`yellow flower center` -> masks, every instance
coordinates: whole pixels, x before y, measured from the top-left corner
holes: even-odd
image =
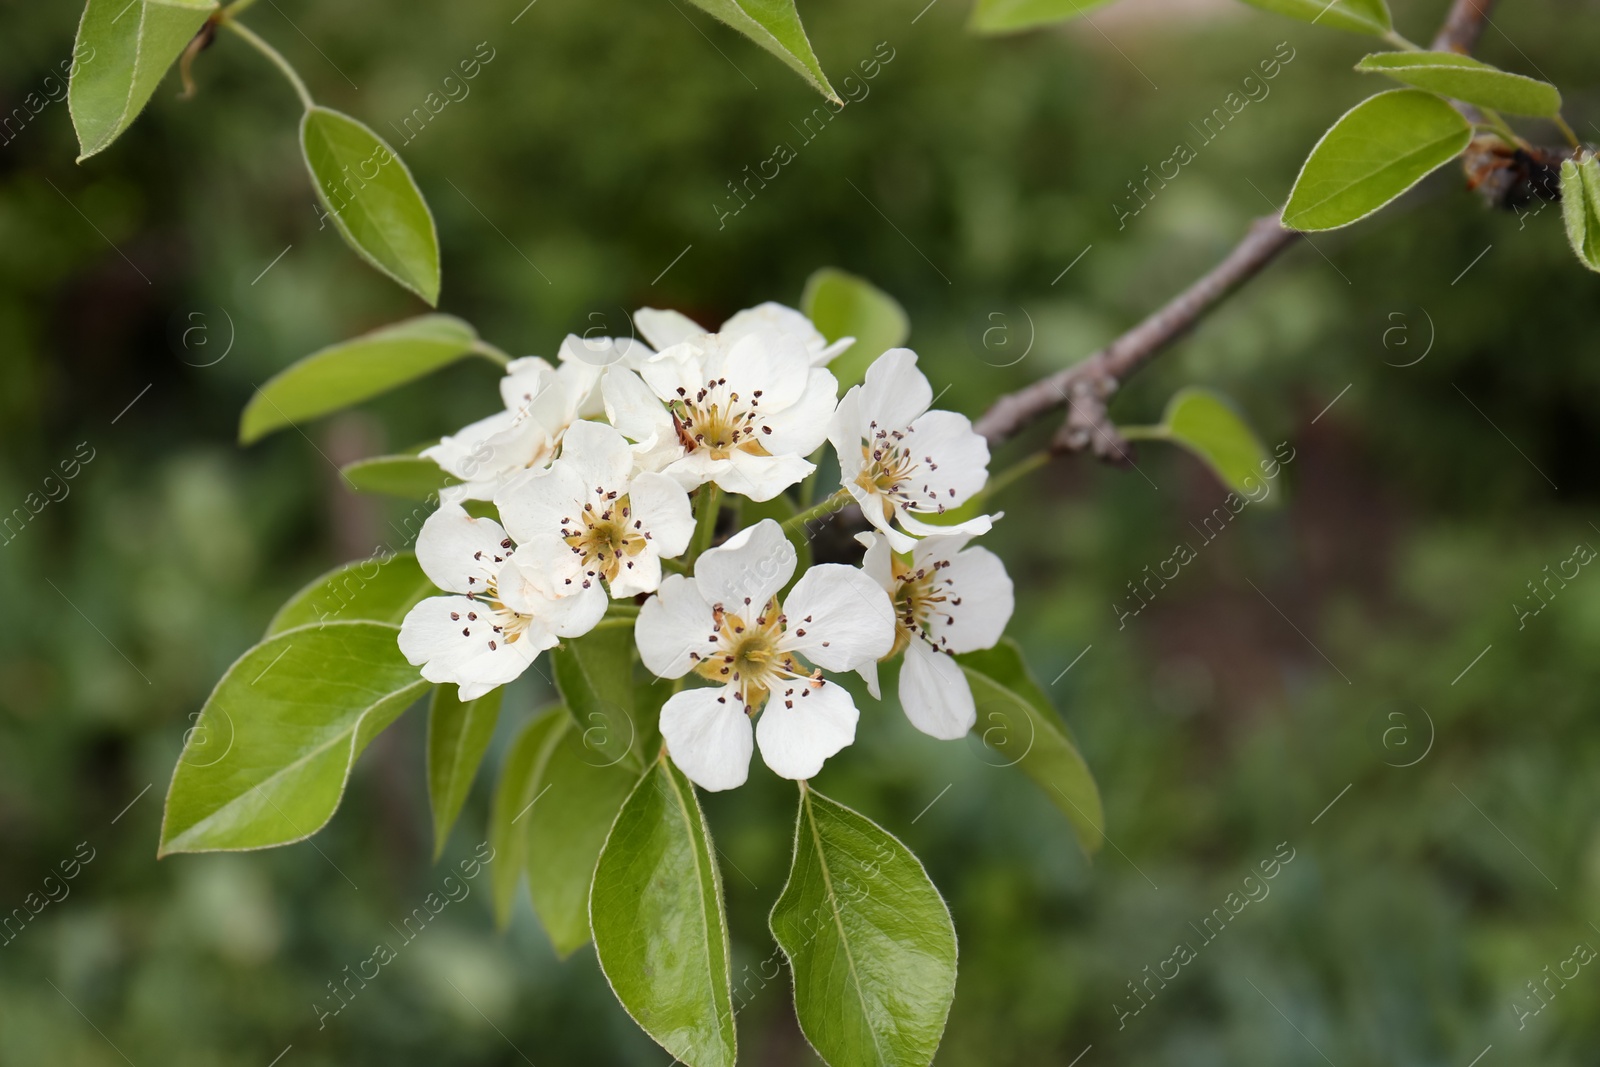
[[[700,660],[694,670],[701,675],[717,683],[735,686],[747,715],[752,715],[763,706],[776,683],[786,679],[806,677],[806,672],[792,654],[779,650],[787,622],[777,599],[772,597],[751,622],[742,616],[725,611],[721,604],[714,606],[713,617],[718,629],[718,653]],[[812,672],[812,687],[820,686],[819,670]]]
[[[646,548],[648,535],[642,531],[642,522],[632,516],[629,498],[624,495],[619,500],[616,491],[602,494],[597,490],[600,507],[593,502],[586,503],[577,520],[564,517],[562,521],[562,534],[565,541],[580,558],[587,577],[583,584],[586,589],[594,576],[603,577],[608,583],[614,581],[621,570],[632,567],[632,559]]]
[[[750,397],[742,399],[739,393],[727,391],[725,377],[710,381],[691,396],[685,388],[678,388],[678,398],[668,404],[679,443],[689,452],[706,451],[715,459],[726,459],[736,450],[757,455],[768,455],[758,435],[771,433],[770,427],[757,423],[762,392],[756,389]]]
[[[959,606],[961,598],[951,596],[947,586],[938,573],[949,566],[949,561],[935,560],[931,569],[924,567],[913,569],[911,565],[893,557],[892,572],[896,587],[891,598],[896,619],[896,640],[889,657],[903,650],[914,636],[923,639],[937,649],[947,640],[932,633],[931,625],[937,617],[949,618],[948,606]]]
[[[483,580],[469,575],[467,581],[471,591],[467,595],[469,599],[483,603],[486,610],[495,620],[490,626],[490,635],[485,639],[489,650],[494,651],[502,644],[512,644],[521,638],[532,620],[531,616],[522,615],[504,604],[500,598],[496,575]],[[479,613],[473,609],[464,613],[451,611],[451,621],[463,623],[463,636],[472,636],[472,624],[480,621]],[[506,557],[495,553],[492,558],[495,565],[503,563]],[[501,548],[509,550],[511,546],[510,539],[501,542]],[[474,558],[481,562],[485,552],[476,552]]]

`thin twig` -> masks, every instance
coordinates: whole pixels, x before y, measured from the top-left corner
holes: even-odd
[[[1431,45],[1434,51],[1453,51],[1466,54],[1474,48],[1486,24],[1496,0],[1455,0]]]
[[[1196,325],[1200,318],[1241,284],[1251,278],[1299,236],[1298,232],[1284,229],[1276,215],[1256,218],[1242,240],[1219,264],[1142,322],[1081,362],[998,399],[974,426],[994,448],[1049,411],[1071,404],[1066,440],[1057,439],[1058,450],[1073,450],[1088,446],[1098,452],[1113,451],[1096,426],[1103,421],[1104,403],[1121,381]]]
[[[1056,452],[1089,450],[1104,459],[1127,462],[1129,447],[1106,416],[1106,401],[1126,378],[1193,328],[1199,320],[1296,240],[1298,232],[1284,229],[1277,215],[1255,219],[1238,245],[1218,264],[1172,300],[1104,348],[1077,363],[996,400],[974,426],[993,449],[1056,408],[1068,407],[1067,421],[1051,445]],[[1431,48],[1468,53],[1480,36],[1496,0],[1455,0]]]

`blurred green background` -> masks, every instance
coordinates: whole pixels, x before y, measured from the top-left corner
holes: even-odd
[[[1224,495],[1193,459],[1149,443],[1134,473],[1068,459],[1007,490],[993,542],[1018,582],[1017,636],[1078,737],[1104,791],[1110,844],[1090,865],[1048,799],[982,744],[931,742],[888,704],[866,709],[857,745],[830,762],[817,784],[906,839],[951,903],[963,951],[941,1064],[1451,1064],[1600,1063],[1600,968],[1539,987],[1583,943],[1600,947],[1600,736],[1591,689],[1600,678],[1600,578],[1585,568],[1535,616],[1529,587],[1599,535],[1594,287],[1565,246],[1556,209],[1522,219],[1484,211],[1452,167],[1378,218],[1296,249],[1115,400],[1119,421],[1151,421],[1182,384],[1208,383],[1231,395],[1268,442],[1292,447],[1279,509],[1252,506],[1125,627],[1113,607]],[[294,96],[263,59],[226,35],[196,63],[197,98],[181,102],[171,77],[127,136],[81,167],[64,100],[4,133],[0,170],[0,511],[22,504],[63,461],[93,457],[0,554],[0,906],[17,908],[61,862],[91,854],[69,889],[0,949],[0,1064],[244,1065],[666,1063],[613,1000],[588,948],[558,963],[525,902],[502,938],[480,885],[320,1031],[312,1004],[444,876],[430,861],[421,708],[400,719],[362,758],[339,815],[313,842],[267,852],[154,859],[162,796],[183,737],[211,686],[290,592],[324,569],[396,541],[407,505],[349,495],[330,465],[446,433],[496,406],[492,367],[466,365],[349,414],[239,450],[235,420],[254,385],[313,348],[422,310],[320,228],[296,146]],[[987,41],[964,32],[965,0],[801,3],[817,51],[836,84],[876,51],[894,56],[812,143],[794,131],[821,101],[776,60],[681,2],[279,3],[255,7],[245,20],[294,60],[318,97],[391,136],[431,201],[443,244],[445,309],[511,352],[551,355],[567,331],[626,330],[627,309],[676,306],[710,323],[765,298],[794,303],[809,272],[832,264],[868,277],[903,301],[941,404],[977,415],[995,395],[1088,353],[1187,283],[1287,192],[1302,158],[1329,122],[1376,85],[1349,71],[1367,42],[1228,3],[1126,0],[1069,29]],[[758,767],[747,789],[706,799],[724,867],[740,977],[772,951],[764,920],[787,872],[793,789]],[[1561,85],[1574,126],[1595,133],[1600,3],[1503,4],[1478,55]],[[8,4],[0,37],[0,104],[8,114],[71,53],[75,6]],[[1119,229],[1115,204],[1283,41],[1295,58],[1148,206]],[[1285,841],[1294,861],[1135,1016],[1131,989]],[[744,1063],[812,1064],[780,976],[739,1016]],[[510,692],[496,745],[445,858],[455,861],[482,839],[490,782],[509,733],[549,697],[531,675]],[[392,128],[483,42],[495,57],[411,143]],[[726,196],[781,141],[798,156],[735,217]],[[1425,41],[1445,2],[1396,0],[1400,29]],[[1044,440],[1045,426],[995,459],[1001,470]]]

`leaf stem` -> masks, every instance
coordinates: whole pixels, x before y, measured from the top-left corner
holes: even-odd
[[[507,366],[511,361],[511,357],[502,350],[480,338],[473,341],[470,351],[494,362],[503,367]]]
[[[716,519],[720,510],[720,488],[713,482],[707,482],[696,492],[696,527],[685,566],[690,569],[702,553],[710,547],[715,531]]]
[[[230,19],[235,17],[251,6],[256,0],[234,0],[234,2],[229,4],[219,12],[220,18],[224,20]]]
[[[1582,143],[1572,128],[1559,112],[1552,119],[1572,148],[1582,148]]]
[[[1391,44],[1403,50],[1421,52],[1423,48],[1391,29],[1383,33],[1383,38]]]
[[[1049,450],[1040,450],[1028,455],[1000,473],[991,478],[977,496],[977,500],[985,500],[997,494],[1019,479],[1048,463],[1051,457]]]
[[[802,526],[810,521],[838,510],[853,499],[847,489],[841,488],[816,504],[800,512],[783,522],[782,526],[786,529]]]
[[[1489,128],[1513,147],[1525,149],[1530,147],[1527,142],[1518,136],[1500,115],[1496,112],[1485,108],[1481,110]]]
[[[275,49],[264,40],[242,24],[226,17],[221,24],[226,28],[239,36],[274,63],[293,86],[305,110],[309,111],[315,108],[315,104],[305,84],[286,59]],[[229,11],[251,0],[239,0]]]

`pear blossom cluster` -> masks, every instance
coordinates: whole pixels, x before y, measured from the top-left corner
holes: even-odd
[[[936,739],[960,739],[976,722],[974,698],[956,656],[994,646],[1013,613],[1013,586],[998,556],[970,541],[989,531],[999,514],[939,520],[978,495],[988,481],[988,445],[962,414],[932,408],[933,391],[910,348],[889,349],[844,396],[828,365],[854,343],[850,337],[829,342],[804,314],[769,302],[734,315],[713,333],[678,312],[641,308],[633,317],[640,338],[565,338],[554,364],[537,356],[511,361],[499,386],[504,407],[422,452],[456,480],[422,528],[415,548],[420,567],[443,594],[418,602],[401,624],[399,648],[430,682],[456,684],[461,700],[474,700],[520,676],[547,649],[590,632],[608,613],[633,618],[638,658],[672,692],[659,713],[662,739],[673,762],[702,789],[725,790],[745,783],[754,751],[783,778],[808,779],[855,738],[860,709],[841,677],[856,673],[873,699],[880,699],[879,666],[899,656],[899,701],[913,726]],[[859,566],[821,562],[797,574],[806,515],[854,502],[871,528],[857,537],[865,551]],[[830,444],[838,464],[838,493],[808,510],[794,498],[819,478],[818,464]],[[795,518],[761,518],[715,543],[720,520],[739,515],[738,497]]]

